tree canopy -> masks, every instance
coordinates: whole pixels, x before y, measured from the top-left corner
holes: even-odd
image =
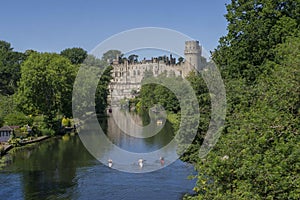
[[[274,60],[274,50],[278,44],[282,43],[287,36],[295,36],[299,28],[300,20],[300,4],[299,0],[292,1],[270,0],[252,0],[248,1],[238,0],[232,0],[230,4],[227,5],[227,13],[225,16],[228,22],[228,34],[220,39],[220,43],[213,55],[214,59],[220,67],[226,69],[222,72],[227,74],[229,77],[240,77],[244,78],[249,82],[253,82],[259,74],[263,73],[269,70],[265,65],[261,65],[267,60]]]
[[[5,95],[10,95],[14,94],[17,89],[17,82],[19,81],[20,77],[20,64],[24,61],[25,57],[26,56],[22,53],[13,51],[13,48],[12,48],[10,43],[4,41],[0,41],[0,94]]]
[[[111,64],[112,61],[118,57],[122,55],[121,51],[117,50],[110,50],[106,52],[105,52],[102,57],[102,60],[106,62],[108,63],[106,64]]]
[[[213,58],[220,69],[226,86],[227,106],[227,117],[224,130],[217,144],[205,159],[197,159],[196,168],[198,172],[196,185],[194,189],[197,195],[186,197],[186,199],[300,199],[300,179],[299,175],[300,169],[299,151],[300,139],[299,135],[300,103],[299,97],[300,79],[300,35],[299,28],[300,20],[299,16],[300,0],[292,1],[266,0],[252,1],[232,0],[227,7],[228,34],[220,39],[220,44],[213,54]]]
[[[71,103],[72,89],[77,70],[68,59],[57,54],[49,53],[31,53],[27,60],[22,64],[21,71],[22,75],[20,80],[17,98],[21,110],[28,114],[43,114],[47,116],[51,119],[58,113],[61,113],[69,116],[71,112]]]
[[[61,52],[60,54],[65,57],[69,59],[70,60],[72,64],[80,64],[84,62],[84,61],[87,57],[88,56],[87,51],[84,50],[84,49],[76,47],[72,48],[68,48],[62,51]]]

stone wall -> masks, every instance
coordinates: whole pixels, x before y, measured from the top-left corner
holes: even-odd
[[[129,63],[126,59],[122,64],[115,60],[112,65],[113,67],[112,76],[113,78],[109,86],[110,93],[108,101],[113,106],[119,105],[121,99],[128,99],[134,97],[134,91],[139,92],[141,85],[142,80],[145,74],[150,73],[155,77],[163,73],[167,76],[177,76],[186,77],[188,74],[190,72],[201,67],[201,47],[198,41],[187,41],[185,44],[185,61],[179,64],[176,64],[176,59],[172,58],[172,55],[164,61],[156,58],[152,58],[152,60],[144,60],[140,62],[134,63]]]

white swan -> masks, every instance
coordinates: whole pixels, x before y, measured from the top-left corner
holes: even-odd
[[[144,160],[143,159],[139,159],[138,162],[138,163],[141,169],[143,166],[143,162]]]
[[[109,159],[108,162],[108,166],[111,168],[113,164],[113,163],[112,159]]]

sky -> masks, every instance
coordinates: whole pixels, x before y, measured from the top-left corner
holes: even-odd
[[[226,29],[227,23],[225,18],[226,10],[225,4],[229,4],[229,0],[187,0],[183,1],[157,0],[93,0],[46,0],[48,1],[35,0],[19,1],[15,0],[5,1],[0,1],[0,40],[4,40],[10,43],[15,50],[23,52],[28,49],[31,49],[42,52],[59,52],[67,48],[80,47],[90,52],[94,48],[101,42],[114,35],[130,29],[146,27],[156,27],[172,29],[185,34],[199,41],[206,50],[211,51],[217,47],[219,38],[227,33]]]

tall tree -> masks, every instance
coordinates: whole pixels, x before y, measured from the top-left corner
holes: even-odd
[[[298,175],[300,171],[299,149],[300,141],[299,133],[300,105],[299,99],[300,59],[299,55],[300,35],[299,30],[300,14],[300,0],[292,1],[264,0],[252,1],[232,0],[231,4],[227,5],[228,34],[220,40],[220,44],[213,57],[221,69],[226,86],[227,105],[227,120],[222,136],[214,148],[205,159],[199,159],[196,167],[199,173],[197,184],[194,190],[199,194],[193,197],[187,199],[300,199],[300,179]]]
[[[85,59],[86,59],[88,54],[87,55],[87,51],[84,50],[85,49],[74,47],[76,48],[68,48],[62,51],[61,52],[60,54],[65,57],[69,59],[70,60],[72,64],[79,64],[83,63]]]
[[[26,56],[22,53],[13,51],[13,49],[10,44],[10,43],[4,41],[0,41],[0,94],[6,95],[10,95],[14,93],[17,89],[17,82],[19,81],[20,77],[20,64],[24,61],[25,57]]]
[[[274,49],[276,45],[283,42],[287,36],[294,36],[300,24],[300,1],[298,0],[293,1],[271,0],[252,0],[248,1],[240,0],[233,0],[227,6],[228,13],[225,15],[228,22],[228,34],[220,39],[220,43],[213,56],[214,59],[221,68],[226,68],[226,74],[231,77],[243,77],[249,82],[253,81],[262,73],[269,70],[266,65],[261,65],[267,60],[274,60]]]
[[[257,83],[254,88],[245,85],[245,81],[233,79],[228,81],[227,90],[230,106],[234,110],[227,118],[226,126],[225,130],[217,144],[207,157],[198,161],[197,168],[199,172],[197,186],[193,189],[200,194],[193,199],[300,199],[300,176],[299,178],[300,166],[299,148],[300,142],[299,132],[300,116],[299,84],[300,72],[299,66],[300,62],[299,52],[300,42],[300,37],[293,37],[288,39],[286,43],[278,46],[275,50],[275,60],[279,63],[271,62],[265,63],[265,65],[272,65],[273,71],[267,74],[263,74],[257,79]],[[243,94],[250,95],[255,93],[258,100],[251,102],[250,106],[247,98],[243,97]]]
[[[108,63],[106,64],[111,64],[113,60],[122,55],[121,51],[117,50],[110,50],[106,52],[105,52],[102,57],[102,60],[106,62]]]
[[[57,54],[45,53],[31,53],[27,60],[22,65],[21,69],[22,75],[20,80],[17,98],[17,102],[23,111],[28,114],[44,114],[51,121],[55,115],[59,113],[71,115],[71,102],[73,83],[76,75],[77,69],[71,64],[69,60]]]

